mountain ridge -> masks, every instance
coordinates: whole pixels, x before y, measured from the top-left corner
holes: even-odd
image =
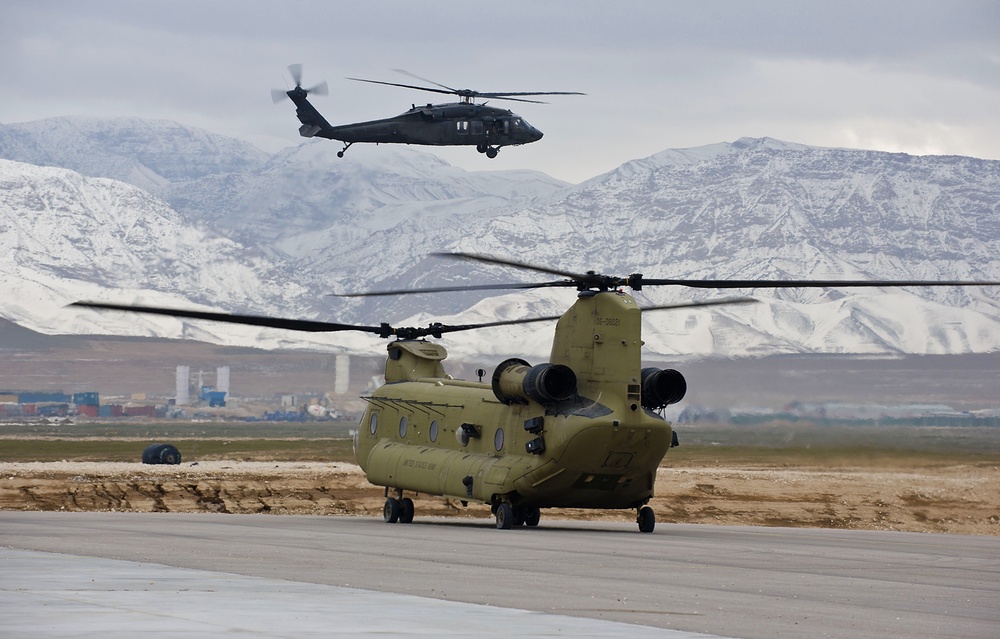
[[[482,293],[357,300],[326,297],[331,292],[535,279],[506,268],[429,258],[436,251],[490,254],[562,269],[622,275],[642,270],[647,277],[741,279],[1000,279],[1000,162],[953,156],[925,156],[814,147],[767,138],[748,138],[687,149],[668,149],[573,186],[536,172],[466,172],[430,154],[406,148],[364,147],[341,160],[326,141],[306,142],[265,158],[241,145],[224,143],[207,133],[186,134],[170,122],[136,161],[162,179],[138,178],[148,191],[125,193],[117,183],[93,181],[78,193],[78,200],[135,202],[136,216],[167,220],[171,238],[144,229],[151,243],[139,256],[100,261],[113,244],[110,231],[129,216],[119,205],[114,218],[94,226],[100,211],[76,210],[89,234],[72,236],[68,224],[32,223],[49,234],[43,243],[94,255],[91,267],[57,268],[23,229],[24,219],[54,212],[35,207],[18,183],[46,191],[39,167],[13,175],[8,163],[3,173],[9,251],[18,257],[0,263],[0,275],[40,285],[43,276],[73,275],[74,281],[63,289],[137,300],[146,284],[171,300],[185,299],[217,308],[371,324],[373,320],[410,323],[559,314],[573,298],[548,292]],[[1000,349],[1000,308],[993,290],[968,289],[832,290],[737,290],[765,301],[752,307],[646,315],[645,341],[653,354],[745,356],[778,352],[992,352]],[[490,328],[485,337],[451,335],[448,348],[460,353],[499,353],[512,344],[526,344],[541,357],[552,326]],[[45,161],[72,164],[105,132],[104,145],[129,160],[126,141],[143,128],[134,122],[109,121],[68,137],[63,159],[49,152]],[[211,276],[200,279],[181,269],[168,287],[155,273],[164,266],[155,252],[182,239]],[[46,131],[37,147],[56,149],[51,137],[65,126],[43,122],[0,128],[0,157],[24,155],[33,131]],[[636,296],[646,305],[719,296],[700,290],[646,288]],[[4,317],[57,332],[75,324],[32,319],[30,305],[0,306]],[[122,159],[105,149],[86,169],[111,175],[121,171]],[[185,173],[167,169],[204,146],[210,160]],[[85,321],[89,329],[120,330],[129,323],[106,318]],[[197,323],[209,339],[224,340],[231,329]],[[215,262],[198,249],[208,246],[227,247]],[[185,143],[164,148],[162,163],[154,147],[168,139]],[[348,340],[334,336],[326,347],[335,349]],[[292,343],[287,334],[269,343]],[[119,231],[117,243],[133,240]]]

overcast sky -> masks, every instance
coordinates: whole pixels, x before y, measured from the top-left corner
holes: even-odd
[[[468,148],[419,147],[468,170],[530,168],[576,183],[662,150],[766,136],[804,144],[1000,159],[1000,1],[844,0],[821,2],[798,0],[687,2],[609,0],[319,2],[226,0],[189,2],[5,0],[0,8],[0,123],[73,115],[168,119],[249,140],[269,152],[300,143],[292,103],[272,104],[271,88],[290,88],[287,64],[304,63],[306,86],[327,80],[332,94],[313,103],[334,124],[394,116],[416,103],[441,102],[444,96],[349,81],[346,76],[415,84],[391,69],[400,68],[449,86],[487,91],[582,91],[587,96],[555,96],[546,105],[492,102],[513,109],[546,134],[543,140],[529,146],[505,148],[494,161]]]

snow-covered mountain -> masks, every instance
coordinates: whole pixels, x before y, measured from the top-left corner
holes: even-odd
[[[80,297],[179,304],[187,300],[221,309],[345,321],[415,325],[435,321],[466,323],[559,313],[572,303],[573,291],[539,291],[494,295],[475,293],[353,301],[325,296],[330,292],[452,284],[552,279],[512,270],[426,256],[433,251],[463,251],[501,256],[568,270],[678,278],[1000,279],[1000,161],[815,148],[762,138],[665,151],[572,187],[537,172],[466,172],[411,147],[356,147],[342,160],[328,141],[305,142],[268,158],[248,145],[170,123],[148,123],[157,132],[133,155],[127,142],[142,129],[142,121],[79,122],[61,119],[0,128],[0,156],[31,160],[31,164],[0,163],[0,224],[4,224],[0,276],[20,287],[0,307],[0,316],[45,332],[128,331],[176,336],[179,324],[66,312],[60,304]],[[646,315],[644,338],[651,353],[740,356],[778,352],[979,352],[1000,350],[1000,292],[995,288],[946,289],[746,290],[725,293],[755,296],[765,304]],[[447,343],[452,353],[520,354],[546,358],[553,326],[548,323],[451,335]],[[207,332],[213,341],[292,343],[296,335],[244,331],[202,323],[182,330]],[[710,290],[646,288],[636,296],[649,304],[722,296]],[[323,343],[371,352],[370,340],[333,338]],[[143,189],[108,180],[85,178],[80,174],[119,178]],[[79,173],[34,165],[66,166]]]

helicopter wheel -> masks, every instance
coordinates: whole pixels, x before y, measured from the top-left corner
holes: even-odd
[[[513,526],[518,527],[524,525],[526,521],[526,510],[523,506],[518,506],[513,508]]]
[[[505,502],[498,505],[496,511],[496,525],[497,529],[508,530],[512,528],[514,523],[514,514],[512,506],[508,503]]]
[[[539,507],[529,507],[524,509],[524,524],[529,527],[534,527],[538,525],[540,521],[541,513]]]
[[[337,153],[337,157],[339,158],[343,158],[344,156],[344,151],[338,151]]]
[[[488,158],[492,159],[498,156],[499,149],[494,147],[488,147],[485,152]]]
[[[409,498],[403,498],[400,503],[400,511],[398,521],[405,524],[411,523],[413,521],[415,508],[413,501]]]
[[[480,153],[486,153],[488,148],[488,145],[481,143],[476,145],[476,150]]]
[[[655,515],[653,509],[647,506],[645,506],[638,510],[637,521],[640,532],[647,533],[653,532],[655,525]]]
[[[387,523],[396,523],[400,518],[400,512],[401,508],[400,501],[393,497],[391,497],[386,500],[383,511],[384,521]]]

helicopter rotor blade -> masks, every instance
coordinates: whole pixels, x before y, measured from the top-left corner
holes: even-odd
[[[930,287],[949,286],[1000,286],[999,281],[931,280],[698,280],[676,279],[641,279],[641,286],[674,285],[695,288],[722,289],[749,288],[846,288],[873,287],[917,287],[926,286]]]
[[[294,81],[296,86],[301,86],[303,66],[301,63],[296,63],[288,66],[288,70]]]
[[[280,102],[285,99],[290,99],[285,90],[279,89],[272,89],[271,91],[272,101],[276,104]]]
[[[137,305],[122,305],[96,302],[78,301],[70,304],[70,306],[94,309],[123,311],[166,316],[178,318],[207,320],[227,323],[310,332],[332,332],[354,330],[379,334],[384,331],[384,327],[363,326],[306,320],[275,318],[260,316],[177,309]]]
[[[415,288],[353,293],[329,294],[330,297],[344,297],[348,298],[365,297],[376,297],[406,295],[427,293],[458,292],[481,290],[526,290],[539,288],[576,286],[575,282],[563,280],[562,281],[541,283],[518,283],[453,286],[413,289]]]
[[[324,81],[305,91],[309,94],[313,94],[318,95],[325,96],[329,95],[329,87],[327,82]]]
[[[455,92],[459,90],[453,88],[417,75],[402,69],[393,69],[393,71],[436,86],[449,91],[450,92]]]
[[[358,78],[348,77],[349,80],[397,87],[406,88],[443,94],[455,94],[455,90],[447,90],[397,83],[380,81]]]

